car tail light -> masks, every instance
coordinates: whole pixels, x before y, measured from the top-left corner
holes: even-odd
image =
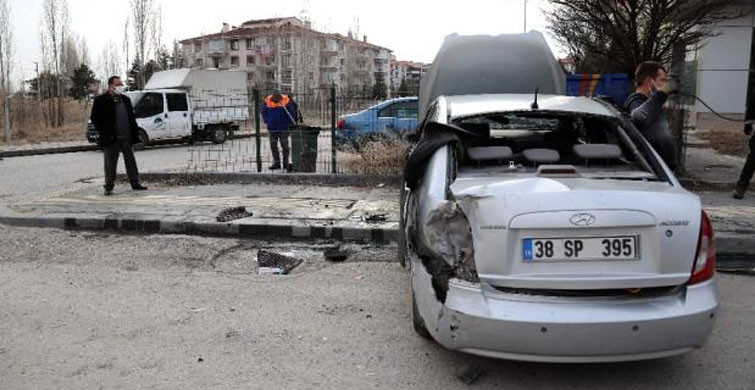
[[[715,273],[715,265],[716,259],[715,250],[713,228],[707,215],[703,210],[701,220],[701,227],[697,249],[691,277],[688,283],[693,284],[699,283],[711,279]]]
[[[346,123],[344,119],[340,118],[339,118],[336,123],[336,128],[340,130],[342,130],[346,127]]]

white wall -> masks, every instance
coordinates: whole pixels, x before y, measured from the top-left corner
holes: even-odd
[[[715,110],[721,113],[734,114],[744,114],[746,107],[747,90],[750,66],[755,66],[750,64],[753,29],[755,25],[755,6],[751,6],[750,15],[739,19],[723,22],[717,26],[715,30],[719,35],[709,38],[698,53],[698,64],[697,95]],[[695,110],[699,113],[709,113],[707,109],[698,102]]]

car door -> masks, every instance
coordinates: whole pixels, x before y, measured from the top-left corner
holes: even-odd
[[[412,100],[410,101],[405,101],[398,103],[396,110],[395,130],[400,133],[413,130],[417,127],[418,109],[418,100]]]
[[[165,111],[164,94],[159,92],[147,92],[138,102],[134,109],[138,124],[147,134],[150,140],[167,138],[169,134],[169,129],[167,123],[167,114]]]
[[[168,119],[169,134],[170,138],[181,138],[191,136],[191,119],[189,113],[189,107],[186,93],[182,93],[165,93],[166,97],[168,113],[167,121]]]
[[[374,127],[371,128],[372,132],[394,132],[397,124],[396,111],[400,103],[401,102],[393,102],[395,103],[390,103],[378,109]]]

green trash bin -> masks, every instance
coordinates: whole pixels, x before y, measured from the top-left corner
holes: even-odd
[[[291,138],[291,158],[294,171],[299,172],[316,172],[317,150],[317,142],[321,128],[312,126],[298,125],[290,128]]]

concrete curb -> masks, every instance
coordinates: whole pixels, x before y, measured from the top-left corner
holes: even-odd
[[[401,176],[376,176],[349,174],[292,173],[224,173],[208,172],[206,173],[141,173],[140,178],[146,182],[171,182],[183,185],[191,184],[195,185],[228,183],[237,184],[251,184],[262,183],[296,185],[350,186],[357,187],[384,185],[396,187],[400,184]],[[125,176],[121,174],[117,179],[126,180]]]
[[[51,154],[60,154],[99,150],[99,147],[95,144],[89,144],[85,145],[80,145],[60,147],[55,147],[31,149],[4,151],[0,151],[0,158],[20,157]],[[229,140],[236,139],[252,138],[254,134],[240,134],[238,135],[233,135],[228,137]]]
[[[202,222],[150,219],[107,217],[103,218],[91,217],[80,218],[76,217],[0,217],[0,224],[21,227],[56,228],[73,230],[116,231],[132,233],[163,234],[182,234],[221,237],[256,238],[319,239],[333,239],[345,241],[397,242],[399,229],[381,228],[307,226],[301,225],[274,223],[267,224],[261,223],[230,223]]]
[[[0,152],[0,158],[13,157],[19,157],[39,155],[73,153],[78,152],[99,150],[96,145],[92,144],[93,145],[78,145],[74,146],[58,147],[34,149],[18,150],[4,151]]]
[[[715,234],[715,242],[717,254],[728,256],[751,256],[753,264],[755,264],[755,234],[746,234],[738,233],[723,232]]]

